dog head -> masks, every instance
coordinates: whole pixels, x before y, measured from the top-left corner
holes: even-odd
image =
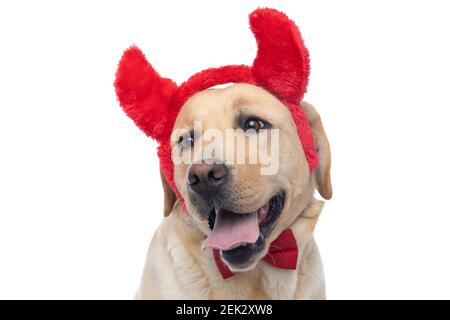
[[[312,105],[304,103],[300,107],[308,117],[320,157],[318,167],[311,173],[298,133],[296,125],[288,108],[277,98],[262,88],[247,84],[235,84],[223,89],[209,89],[196,94],[185,103],[176,120],[171,141],[173,155],[183,157],[185,161],[176,161],[174,168],[175,183],[184,200],[189,213],[199,222],[203,222],[202,229],[208,237],[202,246],[221,250],[221,257],[233,272],[251,269],[266,254],[270,243],[292,224],[312,198],[316,185],[323,198],[330,199],[332,191],[329,174],[330,166],[330,148],[319,117]]]
[[[229,66],[201,71],[179,86],[169,79],[161,77],[148,62],[138,47],[132,47],[125,52],[119,65],[115,83],[117,95],[124,110],[146,134],[159,142],[159,154],[165,198],[165,215],[169,214],[176,199],[180,200],[208,237],[204,245],[221,250],[223,259],[233,272],[252,268],[267,251],[268,244],[294,221],[313,194],[315,183],[325,199],[331,197],[331,185],[329,179],[329,146],[318,116],[312,106],[300,103],[307,86],[309,71],[309,56],[297,27],[282,13],[272,9],[257,9],[250,16],[250,24],[258,44],[258,52],[252,66]],[[224,89],[207,89],[224,83],[236,83]],[[227,143],[241,139],[241,145]],[[207,229],[208,223],[213,232]]]

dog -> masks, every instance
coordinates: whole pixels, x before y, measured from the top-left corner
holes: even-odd
[[[309,173],[308,166],[292,118],[285,106],[275,97],[263,89],[248,84],[236,84],[227,88],[205,90],[191,97],[182,108],[175,125],[175,129],[191,125],[196,120],[202,120],[205,126],[223,131],[235,127],[235,121],[242,112],[241,102],[245,102],[246,113],[281,129],[280,169],[277,175],[259,175],[260,165],[236,165],[226,171],[232,178],[224,181],[225,187],[215,191],[208,186],[206,194],[193,191],[187,180],[189,173],[197,167],[181,164],[174,167],[176,184],[186,202],[190,215],[185,214],[175,195],[162,174],[162,183],[165,194],[164,211],[166,217],[156,232],[150,246],[140,288],[137,294],[138,299],[325,299],[325,284],[320,255],[313,236],[313,232],[324,202],[314,199],[315,187],[326,200],[331,198],[330,166],[331,160],[329,144],[318,113],[312,105],[303,101],[301,105],[308,117],[321,158],[318,169],[313,174]],[[257,246],[247,246],[244,257],[235,262],[231,257],[228,266],[239,273],[225,281],[218,272],[212,254],[202,250],[202,244],[211,232],[205,212],[210,213],[210,206],[205,210],[202,206],[209,206],[208,197],[211,192],[218,192],[215,202],[219,206],[235,212],[252,212],[264,206],[276,195],[284,193],[284,203],[277,221],[271,221],[271,215],[265,220],[275,224],[272,231],[265,235],[264,243]],[[267,252],[269,244],[285,229],[292,229],[298,242],[299,254],[297,270],[284,270],[274,268],[260,260]],[[206,165],[206,171],[213,171],[213,165]],[[269,215],[278,213],[269,211]]]
[[[272,9],[258,9],[250,15],[250,24],[260,46],[253,67],[231,66],[208,70],[196,75],[179,87],[169,79],[161,77],[146,60],[141,51],[133,47],[126,52],[119,66],[115,84],[120,103],[126,112],[145,133],[161,143],[158,152],[161,162],[161,179],[164,192],[164,218],[151,241],[140,286],[136,295],[136,299],[326,299],[325,282],[321,259],[313,234],[324,203],[314,197],[316,189],[325,200],[333,196],[330,176],[331,158],[330,146],[319,115],[312,105],[302,100],[309,72],[309,58],[297,28],[284,14]],[[242,161],[236,161],[236,155],[243,150]],[[219,89],[213,85],[232,83]],[[218,137],[226,137],[225,141],[217,144]],[[228,144],[240,139],[242,145]],[[269,162],[264,158],[259,154],[269,155]],[[258,156],[252,159],[252,149]]]

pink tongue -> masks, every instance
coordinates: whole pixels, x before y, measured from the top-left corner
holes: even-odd
[[[229,250],[245,243],[254,243],[258,240],[259,234],[258,216],[257,212],[249,214],[241,214],[219,211],[216,215],[215,224],[212,232],[202,244],[202,249],[208,248],[213,248],[221,250]]]

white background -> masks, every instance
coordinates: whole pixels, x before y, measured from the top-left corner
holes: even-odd
[[[193,73],[208,67],[230,64],[251,63],[255,55],[256,45],[247,23],[247,15],[258,6],[269,6],[284,10],[299,26],[311,54],[312,72],[306,100],[314,103],[321,114],[332,146],[334,198],[327,203],[316,231],[324,262],[329,298],[450,298],[450,207],[449,203],[450,69],[450,22],[447,1],[296,1],[121,1],[1,1],[0,6],[0,298],[132,298],[138,286],[149,242],[162,217],[162,199],[155,143],[144,136],[123,113],[116,100],[112,85],[116,66],[123,50],[133,43],[137,43],[160,73],[180,83]]]

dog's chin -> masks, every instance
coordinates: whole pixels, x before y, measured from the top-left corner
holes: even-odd
[[[230,250],[220,250],[221,259],[228,267],[232,272],[242,272],[250,270],[254,268],[259,261],[264,256],[267,251],[267,245],[265,240],[260,236],[256,243],[242,245]]]
[[[280,216],[284,208],[285,196],[285,192],[280,192],[274,196],[268,201],[269,209],[268,214],[264,217],[260,217],[259,226],[259,236],[256,242],[252,243],[245,243],[228,250],[220,250],[220,255],[222,260],[232,272],[243,272],[253,269],[256,265],[266,254],[270,245],[267,240],[267,239],[276,225]],[[210,212],[208,219],[209,226],[212,231],[214,225],[217,207]],[[238,215],[243,213],[234,213]]]

